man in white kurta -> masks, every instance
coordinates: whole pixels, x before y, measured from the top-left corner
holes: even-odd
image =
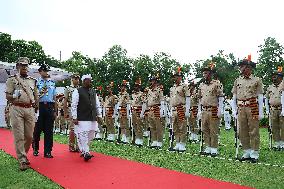
[[[100,109],[101,108],[99,100],[97,95],[95,91],[91,86],[92,79],[91,75],[83,75],[82,78],[83,85],[79,88],[74,90],[72,94],[71,113],[72,114],[73,122],[75,125],[74,131],[78,137],[78,141],[80,150],[83,157],[86,162],[93,157],[90,153],[89,147],[90,143],[94,136],[94,132],[98,131],[98,122],[102,121],[102,117]]]

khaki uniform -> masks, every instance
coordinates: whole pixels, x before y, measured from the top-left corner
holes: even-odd
[[[235,80],[232,92],[236,96],[237,100],[238,113],[237,117],[239,128],[239,136],[244,150],[249,150],[251,149],[257,151],[259,150],[260,141],[259,126],[259,122],[258,118],[259,114],[258,105],[258,95],[263,93],[263,85],[261,79],[257,77],[251,76],[248,78],[244,78],[242,75]]]
[[[74,125],[73,120],[71,115],[71,111],[72,95],[73,92],[76,88],[73,86],[69,86],[65,88],[64,92],[64,96],[67,101],[67,111],[69,112],[66,112],[67,116],[68,117],[66,121],[67,121],[67,128],[69,128],[69,151],[78,151],[79,149],[77,141],[77,136],[75,134],[74,129]]]
[[[209,82],[211,83],[201,83],[199,87],[200,88],[198,94],[200,101],[202,109],[201,117],[202,131],[204,135],[204,140],[206,147],[214,148],[217,149],[218,145],[219,126],[220,120],[217,115],[218,111],[218,103],[219,105],[218,97],[224,96],[223,95],[223,87],[219,80],[213,80]]]
[[[148,91],[147,93],[145,92],[144,92],[141,98],[142,98],[142,104],[146,103],[144,104],[146,104],[146,108],[144,114],[144,119],[142,119],[143,127],[144,134],[143,134],[144,136],[148,136],[148,135],[147,131],[148,133],[149,123],[149,108],[147,104],[148,96]]]
[[[141,139],[143,138],[143,127],[142,118],[141,120],[140,115],[142,110],[143,98],[143,92],[136,92],[132,94],[132,100],[133,98],[132,105],[133,110],[132,112],[132,116],[133,126],[136,138]]]
[[[116,105],[118,101],[118,97],[115,95],[109,95],[105,97],[105,101],[104,105],[106,112],[106,125],[108,134],[115,134],[114,118],[113,117],[115,106]]]
[[[126,136],[127,137],[131,136],[130,135],[130,129],[128,124],[127,111],[127,103],[129,103],[130,99],[130,98],[129,94],[125,91],[126,92],[120,92],[119,95],[118,99],[119,107],[119,119],[121,131],[121,134]]]
[[[182,142],[180,143],[185,143],[186,141],[187,127],[185,117],[185,108],[186,96],[190,96],[188,88],[188,86],[184,84],[177,85],[175,84],[174,86],[170,88],[170,104],[172,108],[173,120],[173,128],[174,136],[176,140],[177,143]]]
[[[197,89],[195,88],[190,91],[190,105],[191,105],[189,121],[190,129],[191,133],[193,133],[197,135],[198,133],[197,117],[198,109],[198,96]]]
[[[162,91],[159,87],[154,87],[156,88],[149,89],[147,97],[147,104],[149,108],[149,124],[151,136],[151,141],[156,142],[162,143],[163,142],[164,124],[161,123],[160,110],[160,102],[165,99],[164,98]]]
[[[60,129],[60,132],[66,131],[66,128],[64,114],[63,105],[63,101],[58,100],[57,102],[58,106],[58,110],[56,119],[55,120],[55,128],[58,129],[56,128]]]
[[[8,78],[6,82],[6,93],[12,95],[15,90],[21,90],[21,96],[17,98],[12,102],[12,106],[10,108],[10,118],[14,139],[17,157],[20,163],[27,162],[27,154],[29,150],[30,146],[32,142],[33,132],[36,120],[35,115],[35,110],[32,104],[37,104],[38,98],[37,100],[38,92],[36,86],[36,81],[34,78],[27,76],[29,77],[24,78],[18,75],[16,75]],[[24,91],[24,87],[27,92]]]
[[[99,132],[97,134],[96,132],[96,137],[94,138],[101,139],[103,138],[103,125],[102,125],[98,123]],[[101,107],[101,109],[99,110],[103,111],[103,107],[102,109],[104,103],[103,100],[104,99],[100,96],[98,96]],[[101,112],[102,117],[103,116],[103,112]]]
[[[281,116],[281,108],[282,110],[281,103],[281,94],[283,89],[284,91],[284,84],[280,85],[282,86],[277,86],[273,84],[267,88],[266,94],[266,98],[269,99],[270,115],[272,129],[273,139],[276,142],[284,141],[284,117]]]

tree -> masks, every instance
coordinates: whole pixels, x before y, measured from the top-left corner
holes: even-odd
[[[4,33],[0,32],[0,60],[6,62],[8,62],[8,55],[11,50],[12,46],[12,42],[11,35]]]
[[[283,66],[283,46],[277,42],[275,38],[269,37],[264,40],[264,44],[260,45],[259,46],[260,50],[258,51],[259,55],[258,62],[255,72],[257,76],[262,78],[263,82],[266,87],[270,84],[271,84],[271,77],[273,72],[276,71],[278,66]]]

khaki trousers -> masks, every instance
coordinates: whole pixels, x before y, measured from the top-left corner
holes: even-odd
[[[212,112],[203,110],[202,113],[201,123],[202,125],[202,133],[203,131],[205,145],[209,147],[216,148],[218,147],[218,143],[219,127],[220,119],[218,118],[212,118]]]
[[[125,134],[127,136],[125,137],[129,137],[130,136],[130,132],[128,122],[128,120],[126,116],[120,116],[120,122],[121,134]]]
[[[186,143],[184,142],[186,142],[187,128],[185,117],[184,120],[179,120],[178,114],[176,110],[174,111],[173,112],[173,129],[174,135],[176,142]]]
[[[60,128],[60,131],[66,130],[65,120],[64,116],[63,116],[59,114],[56,118],[55,123],[55,128]]]
[[[114,119],[114,118],[106,116],[105,118],[106,120],[106,126],[108,134],[115,134]]]
[[[147,115],[146,113],[142,122],[143,124],[143,129],[144,133],[146,131],[148,131],[149,125],[149,119],[148,112]]]
[[[77,137],[74,131],[74,125],[73,121],[71,117],[71,108],[69,111],[69,115],[68,119],[66,119],[67,124],[67,128],[69,128],[69,150],[71,151],[75,151],[79,150],[77,139]]]
[[[35,115],[34,108],[24,108],[16,106],[12,106],[10,109],[10,119],[12,127],[12,131],[14,136],[14,142],[16,150],[17,157],[20,163],[26,162],[27,160],[27,154],[31,145],[32,141],[34,128],[35,124]]]
[[[275,142],[284,141],[284,117],[280,116],[281,110],[274,110],[272,109],[270,110],[271,114],[270,116],[272,129],[273,139]]]
[[[150,111],[149,114],[149,125],[151,136],[151,141],[154,141],[163,142],[164,125],[164,124],[161,123],[161,118],[159,117],[155,117],[154,115],[154,111]]]
[[[190,128],[191,133],[198,134],[199,130],[198,131],[197,119],[198,118],[196,118],[191,115],[190,115],[189,119],[188,117]]]
[[[253,119],[250,107],[238,107],[238,122],[240,139],[244,150],[246,150],[250,149],[258,151],[259,149],[260,142],[259,125],[259,120],[257,119]]]
[[[138,112],[134,110],[132,114],[133,128],[134,128],[135,138],[142,139],[143,137],[143,125],[142,121],[140,117],[140,113],[138,110]]]

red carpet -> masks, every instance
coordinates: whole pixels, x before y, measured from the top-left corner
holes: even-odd
[[[84,162],[77,153],[69,153],[67,145],[65,145],[54,143],[53,154],[55,158],[51,159],[43,158],[43,154],[40,150],[40,156],[34,157],[30,152],[28,156],[31,162],[31,166],[33,169],[49,178],[53,181],[66,188],[78,189],[81,188],[104,189],[156,189],[181,189],[185,188],[202,189],[234,189],[249,188],[246,187],[230,183],[201,177],[156,167],[136,162],[125,160],[118,158],[97,153],[91,153],[96,157],[88,162]],[[8,130],[4,129],[0,129],[0,149],[1,149],[15,157],[15,152],[12,133]]]

